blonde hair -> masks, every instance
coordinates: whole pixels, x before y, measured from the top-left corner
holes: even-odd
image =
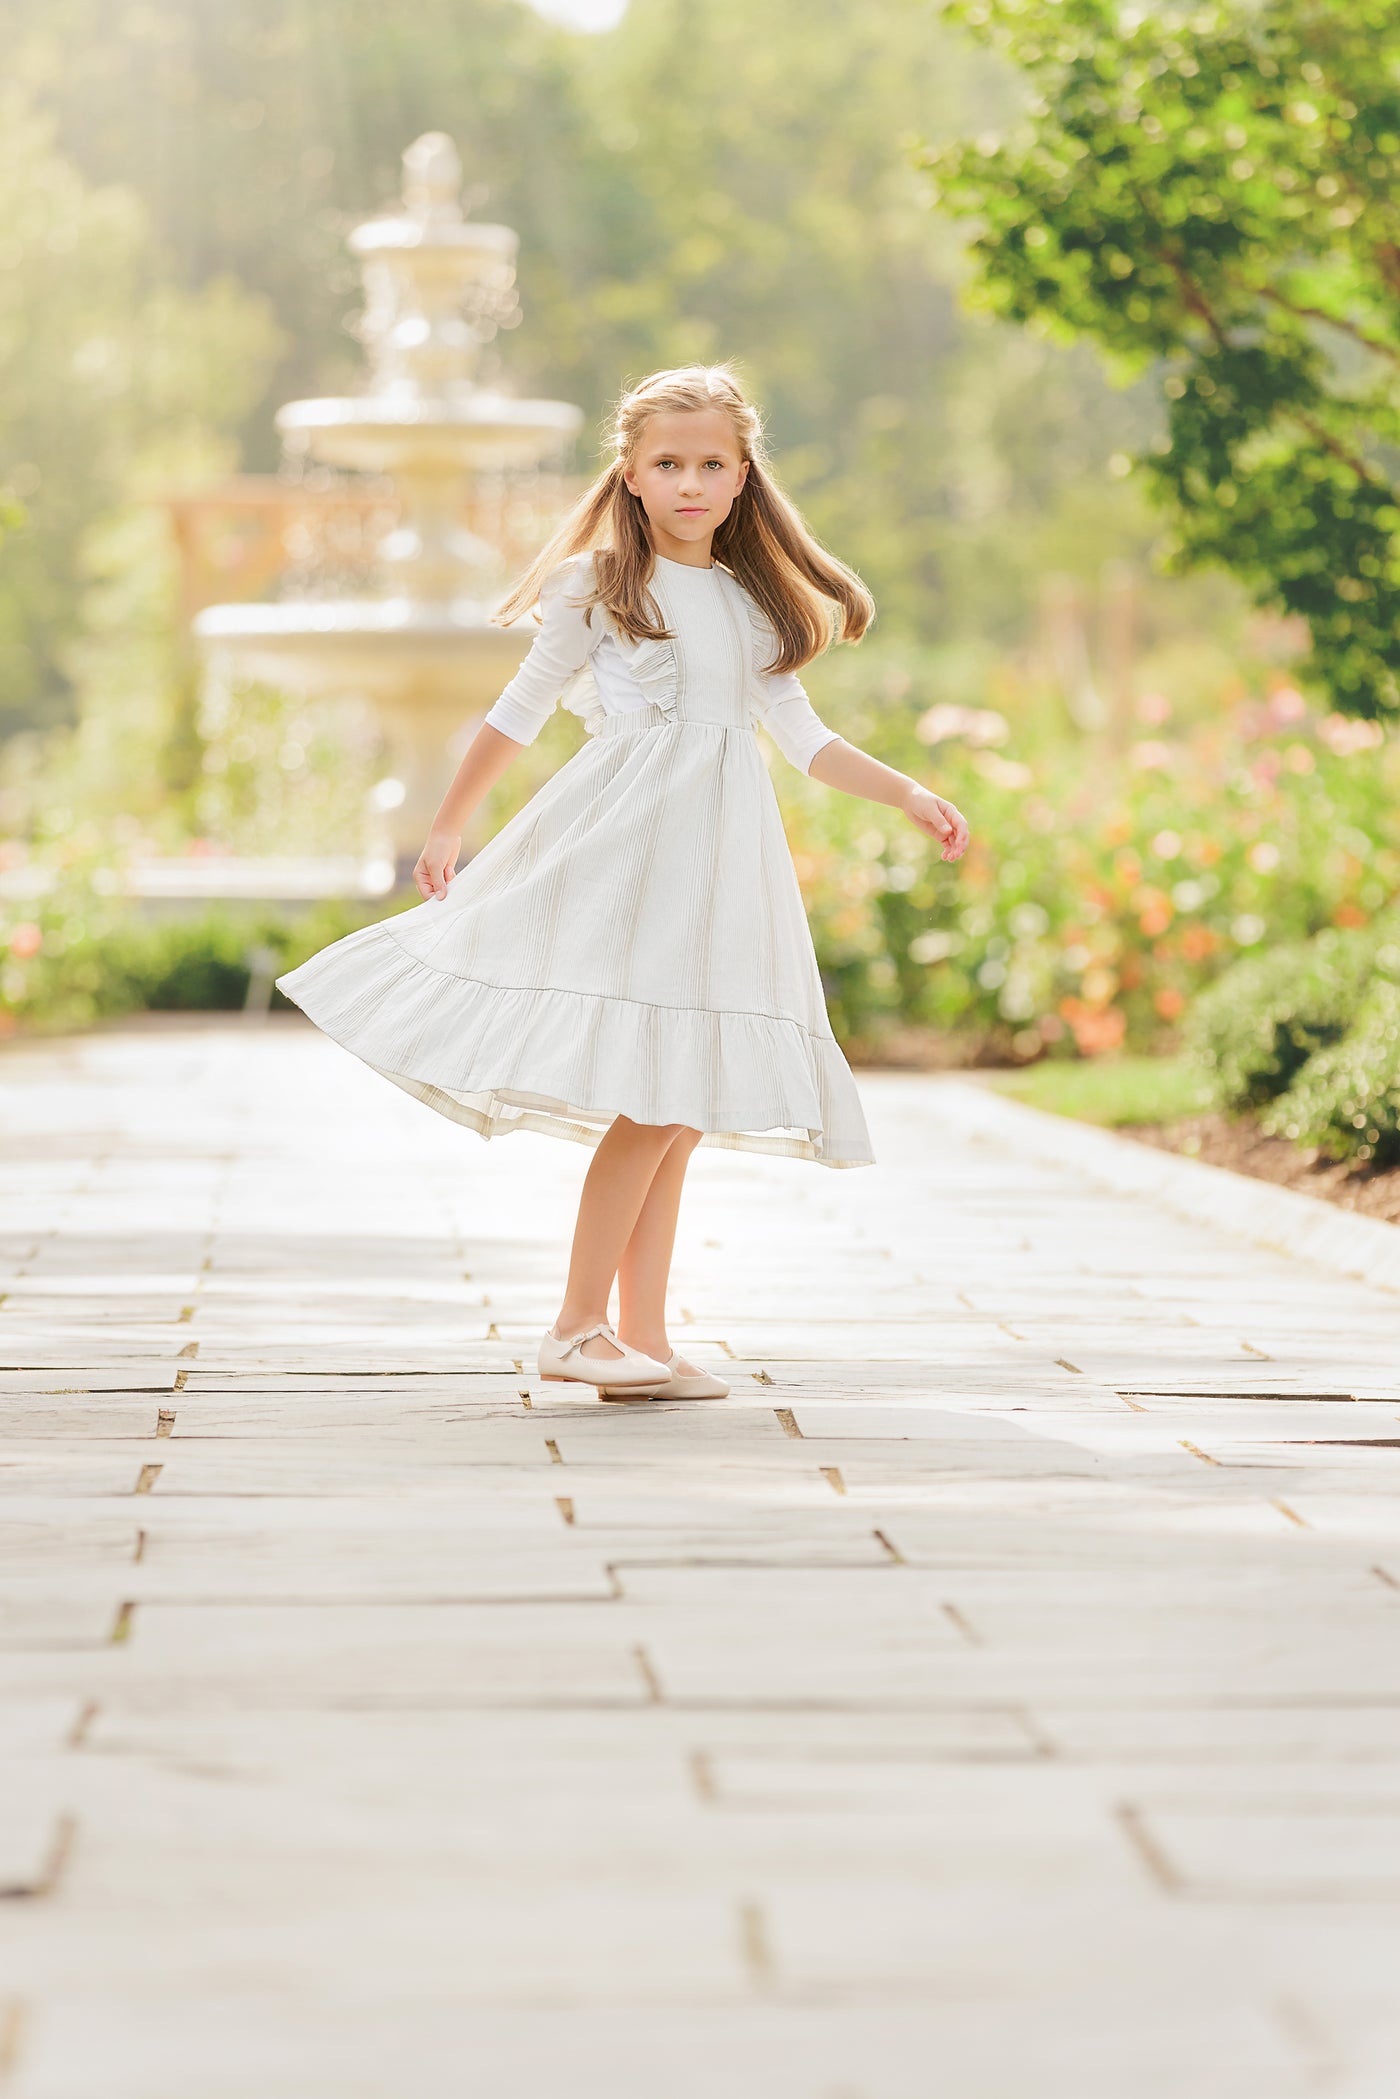
[[[594,552],[594,588],[587,605],[600,605],[621,632],[633,640],[671,638],[648,587],[654,570],[655,549],[644,507],[624,481],[649,420],[658,413],[719,410],[729,418],[749,473],[728,515],[715,532],[712,552],[751,596],[774,630],[777,654],[768,671],[796,671],[836,640],[857,641],[874,617],[874,601],[858,577],[817,542],[768,469],[760,417],[727,365],[690,366],[653,373],[620,397],[611,432],[612,460],[570,512],[491,618],[503,626],[538,603],[543,582],[569,555]]]

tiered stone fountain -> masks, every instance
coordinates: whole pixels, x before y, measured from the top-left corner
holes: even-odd
[[[466,722],[489,706],[530,645],[533,622],[503,630],[488,623],[501,583],[498,553],[462,527],[464,500],[475,475],[559,458],[581,423],[581,411],[563,402],[521,399],[484,389],[475,378],[490,324],[512,305],[517,234],[463,217],[460,162],[450,138],[433,132],[406,150],[403,211],[356,227],[348,243],[361,262],[366,301],[360,327],[370,366],[366,391],[350,398],[293,401],[276,418],[290,456],[390,477],[399,496],[398,521],[378,546],[379,592],[374,596],[216,605],[198,614],[194,628],[214,676],[256,679],[303,694],[362,694],[373,704],[385,735],[389,770],[403,794],[385,813],[400,875],[411,866],[451,769],[449,748]]]

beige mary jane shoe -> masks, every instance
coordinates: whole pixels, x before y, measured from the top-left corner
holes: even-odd
[[[667,1381],[667,1366],[619,1341],[610,1324],[603,1320],[569,1337],[561,1337],[548,1330],[538,1346],[538,1375],[542,1381],[582,1382],[595,1386],[612,1385],[623,1395]],[[594,1337],[601,1337],[622,1352],[619,1356],[589,1357],[583,1353],[583,1344]]]
[[[647,1398],[689,1400],[726,1397],[731,1387],[723,1380],[707,1372],[685,1375],[669,1369],[663,1380],[643,1387],[632,1385],[620,1386],[615,1379],[609,1379],[607,1385],[600,1385],[599,1398],[603,1400]],[[676,1351],[672,1349],[668,1358],[668,1366],[676,1361]]]

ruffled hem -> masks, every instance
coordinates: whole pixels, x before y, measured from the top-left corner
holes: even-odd
[[[486,1138],[523,1128],[595,1146],[617,1114],[645,1124],[680,1123],[701,1130],[704,1145],[807,1159],[836,1169],[874,1163],[853,1076],[835,1040],[778,1016],[669,1007],[551,987],[498,986],[446,973],[410,955],[393,936],[390,921],[353,933],[278,980],[278,988],[327,1034],[401,1089]]]

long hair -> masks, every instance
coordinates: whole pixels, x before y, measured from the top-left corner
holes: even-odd
[[[761,420],[728,365],[690,366],[654,373],[620,397],[611,432],[612,460],[567,516],[491,618],[503,626],[537,604],[543,582],[565,558],[583,552],[594,553],[594,588],[587,605],[600,605],[621,632],[633,640],[671,638],[649,589],[655,563],[654,543],[643,505],[624,482],[647,423],[657,413],[719,410],[729,417],[749,473],[727,517],[715,532],[711,551],[751,596],[774,630],[777,651],[768,671],[791,672],[811,661],[835,640],[858,641],[874,618],[874,601],[858,577],[819,544],[768,468]]]

